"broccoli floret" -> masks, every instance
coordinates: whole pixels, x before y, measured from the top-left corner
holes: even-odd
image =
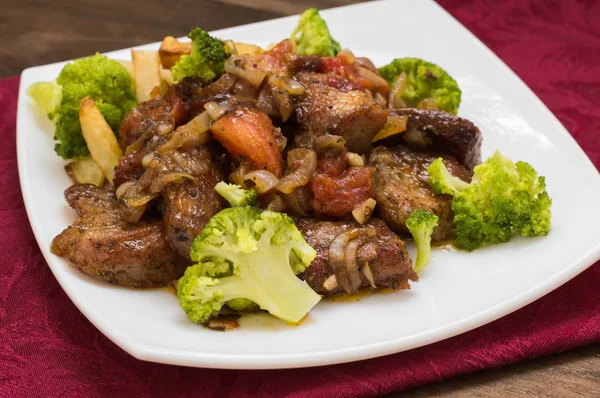
[[[90,155],[82,134],[79,119],[80,101],[87,96],[92,97],[113,131],[117,131],[126,113],[136,105],[133,81],[126,68],[117,62],[102,55],[97,54],[91,57],[79,59],[65,66],[58,77],[56,83],[42,82],[32,85],[28,91],[31,97],[48,112],[48,117],[56,123],[55,138],[58,142],[55,147],[55,151],[62,157],[66,159],[80,158]]]
[[[400,58],[393,61],[389,64],[380,68],[379,71],[382,77],[392,86],[401,73],[405,72],[407,76],[406,87],[401,95],[402,100],[410,107],[415,107],[423,100],[429,98],[433,99],[438,108],[456,115],[461,99],[461,91],[456,81],[444,70],[435,64],[416,58]]]
[[[413,237],[414,241],[417,246],[417,257],[416,264],[414,268],[414,272],[419,272],[429,263],[431,254],[431,236],[435,227],[438,223],[439,217],[425,210],[418,209],[412,212],[406,220],[406,224]]]
[[[457,177],[456,177],[449,173],[443,162],[443,158],[438,158],[430,164],[427,170],[429,175],[429,182],[436,194],[448,194],[453,195],[460,191],[469,187],[469,183],[466,182]]]
[[[237,310],[245,310],[254,303],[275,316],[290,322],[298,322],[320,300],[320,296],[295,275],[305,270],[316,256],[316,251],[307,244],[291,219],[285,214],[268,211],[261,212],[252,206],[239,206],[225,209],[215,215],[193,243],[190,255],[195,264],[188,268],[178,284],[178,301],[190,320],[197,323],[205,323],[213,316],[217,315],[225,304]]]
[[[455,247],[469,251],[491,244],[503,243],[509,241],[514,233],[524,236],[536,236],[547,235],[551,226],[551,200],[546,191],[545,178],[538,175],[534,168],[525,162],[513,162],[497,151],[482,164],[475,167],[472,183],[458,187],[453,180],[448,179],[444,180],[444,176],[450,175],[441,161],[434,167],[429,167],[430,182],[437,187],[447,187],[445,193],[453,194],[452,208],[454,213],[455,233]]]
[[[190,55],[183,55],[171,68],[173,81],[176,83],[180,82],[184,77],[193,76],[198,77],[205,82],[209,82],[224,73],[224,62],[229,56],[225,50],[225,44],[220,40],[211,36],[206,32],[200,28],[193,28],[188,36],[192,41],[192,49]]]
[[[257,199],[257,192],[254,190],[244,190],[241,186],[234,184],[228,184],[224,182],[220,182],[215,186],[215,190],[224,198],[234,207],[239,206],[255,206]]]
[[[317,9],[313,8],[304,11],[300,16],[299,22],[291,36],[297,46],[297,53],[300,55],[316,55],[332,57],[337,55],[341,49],[340,44],[332,38],[326,23],[319,14]]]

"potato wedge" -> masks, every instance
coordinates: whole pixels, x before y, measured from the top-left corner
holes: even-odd
[[[92,158],[97,164],[111,185],[113,185],[114,170],[123,154],[114,134],[91,97],[86,97],[81,101],[79,117],[83,135],[89,150]]]
[[[64,167],[67,173],[75,183],[86,184],[92,184],[101,187],[104,185],[105,177],[102,171],[96,162],[90,157],[86,157],[86,158],[75,160]]]
[[[255,55],[263,53],[264,51],[261,47],[256,45],[244,43],[234,42],[238,55],[251,54]]]
[[[163,82],[170,86],[170,85],[174,85],[173,84],[172,74],[170,69],[166,69],[162,68],[160,72],[161,76]]]
[[[161,80],[160,69],[160,60],[156,51],[149,51],[131,50],[135,76],[136,100],[137,98],[138,103],[146,101],[152,98],[152,94],[155,87],[159,87],[160,91]]]
[[[133,64],[131,61],[115,60],[119,63],[125,67],[129,73],[131,77],[134,81],[135,83],[135,72]]]
[[[161,63],[163,68],[170,69],[179,59],[183,55],[190,54],[192,46],[192,42],[187,42],[183,43],[171,36],[168,36],[164,38],[159,50],[159,55]]]

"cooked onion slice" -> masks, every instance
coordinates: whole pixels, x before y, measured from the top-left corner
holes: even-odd
[[[191,121],[184,125],[178,127],[169,141],[161,146],[158,150],[159,154],[182,147],[189,149],[202,145],[208,141],[211,136],[209,130],[211,125],[212,119],[209,113],[205,111],[193,118]]]
[[[143,206],[150,201],[155,198],[159,194],[151,194],[145,191],[140,185],[137,181],[126,181],[119,186],[116,191],[116,195],[117,199],[125,202],[128,206],[133,207],[138,207]]]
[[[149,191],[159,193],[170,183],[175,183],[180,184],[186,181],[196,181],[196,178],[190,174],[186,173],[178,172],[173,172],[159,177],[153,180],[149,188]]]
[[[217,120],[221,117],[227,112],[227,108],[217,103],[217,102],[212,101],[205,104],[204,107],[210,116],[213,120]]]
[[[286,207],[286,212],[293,215],[304,217],[309,217],[311,210],[310,202],[311,196],[311,191],[305,186],[299,187],[290,194],[282,194],[282,198]]]
[[[332,275],[325,280],[323,284],[323,287],[329,291],[331,291],[335,289],[338,285],[337,280],[335,275],[336,274]]]
[[[363,224],[369,220],[374,210],[376,205],[376,200],[369,198],[363,202],[358,205],[352,212],[353,217],[359,224]]]
[[[360,155],[356,153],[351,152],[347,152],[346,156],[348,163],[351,167],[360,167],[365,165],[365,163],[364,158]]]
[[[393,115],[389,115],[386,124],[381,131],[378,132],[372,140],[372,143],[383,139],[403,132],[407,130],[408,116],[406,115],[401,116]]]
[[[357,71],[360,76],[366,79],[371,82],[375,90],[380,89],[388,89],[388,85],[387,81],[373,71],[361,66],[357,66]]]
[[[241,79],[248,81],[251,85],[255,87],[259,87],[262,83],[267,75],[267,71],[258,70],[251,66],[240,56],[232,56],[224,63],[224,68],[225,72],[229,73]]]
[[[418,109],[432,109],[439,110],[439,108],[433,98],[425,98],[418,103],[417,106]]]
[[[271,75],[268,79],[268,83],[285,91],[291,95],[301,95],[305,93],[305,88],[302,84],[295,80],[288,78],[284,75]]]
[[[278,184],[279,180],[277,178],[274,174],[268,171],[264,170],[254,170],[244,175],[244,180],[247,186],[250,181],[250,185],[254,185],[254,189],[260,194],[268,192],[274,188]]]
[[[406,88],[407,82],[407,74],[404,72],[402,72],[395,81],[393,86],[389,94],[389,98],[388,105],[390,109],[394,109],[403,108],[407,106],[401,97],[404,92]]]
[[[348,49],[342,49],[337,55],[338,58],[345,60],[348,64],[352,64],[355,63],[356,59],[354,54]]]
[[[301,164],[297,168],[283,176],[279,181],[276,188],[279,191],[286,194],[290,194],[298,187],[306,185],[311,179],[317,168],[317,156],[315,151],[303,148],[299,148],[288,151],[288,165],[290,166],[297,163]]]
[[[369,283],[372,288],[374,289],[377,287],[376,286],[372,272],[368,262],[366,262],[363,267],[362,269],[362,273],[365,277]]]
[[[356,261],[357,252],[361,245],[365,243],[366,239],[376,236],[376,232],[375,228],[356,228],[343,232],[335,237],[329,248],[329,262],[336,276],[336,280],[346,293],[351,294],[357,291],[361,284],[360,277]],[[357,242],[350,244],[356,240]]]
[[[277,212],[281,212],[283,211],[285,207],[282,198],[278,195],[273,195],[272,199],[267,206],[267,209],[271,211]]]
[[[343,150],[346,142],[344,138],[340,136],[334,135],[326,134],[320,136],[315,139],[315,146],[318,152],[324,152],[330,149]]]

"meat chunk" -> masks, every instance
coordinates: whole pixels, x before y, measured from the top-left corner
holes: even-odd
[[[182,98],[172,88],[164,97],[150,100],[142,103],[128,113],[121,125],[119,129],[119,136],[122,149],[124,149],[135,142],[146,132],[159,130],[160,126],[164,125],[171,130],[186,120],[187,114],[186,106]]]
[[[427,169],[431,162],[440,157],[444,157],[444,162],[451,174],[465,181],[470,181],[469,172],[451,156],[437,153],[414,152],[407,148],[402,146],[391,148],[381,146],[374,149],[370,157],[369,163],[376,168],[373,181],[377,204],[376,212],[396,233],[404,235],[409,234],[405,221],[415,209],[427,210],[439,217],[438,226],[433,230],[432,241],[440,241],[450,239],[452,235],[452,230],[454,226],[450,195],[435,195],[429,184]]]
[[[387,121],[388,111],[377,104],[365,93],[357,90],[345,92],[330,86],[328,81],[332,79],[332,75],[300,73],[295,78],[305,86],[305,93],[297,99],[296,108],[297,120],[309,133],[316,137],[326,134],[338,135],[345,138],[348,149],[353,152],[363,153],[369,149],[373,138],[383,127]]]
[[[482,136],[478,128],[470,121],[439,110],[406,108],[393,110],[391,114],[408,116],[407,129],[405,133],[398,135],[396,139],[400,139],[413,150],[422,150],[443,152],[456,158],[468,171],[472,172],[474,166],[481,163],[481,152]]]
[[[322,295],[329,295],[342,292],[351,293],[360,288],[372,287],[381,288],[406,289],[410,288],[408,280],[417,281],[418,277],[412,268],[412,262],[406,251],[404,242],[389,229],[381,220],[373,218],[363,226],[357,227],[355,223],[348,221],[333,222],[329,221],[320,221],[302,218],[296,220],[296,225],[309,245],[317,251],[317,256],[313,262],[299,278],[306,281],[313,290]],[[356,254],[353,258],[345,257],[342,269],[334,267],[330,260],[336,255],[329,250],[336,238],[345,239],[345,234],[356,235],[369,231],[372,235],[361,240],[359,245],[354,247]],[[349,286],[344,282],[348,277],[348,272],[354,265],[358,268],[359,281],[354,289],[345,290],[343,286]],[[351,241],[345,248],[352,244]],[[348,255],[353,256],[353,252]]]
[[[82,271],[99,279],[112,283],[133,287],[146,287],[165,286],[182,275],[187,262],[171,249],[165,239],[161,221],[142,221],[135,225],[124,222],[121,217],[119,203],[115,196],[114,191],[102,189],[92,185],[79,184],[72,186],[65,191],[65,196],[68,203],[78,214],[76,221],[53,240],[51,247],[52,253],[65,258]]]
[[[163,217],[165,236],[170,245],[182,256],[188,258],[193,241],[201,232],[212,217],[224,207],[224,200],[214,191],[214,186],[225,177],[225,173],[214,160],[209,149],[201,147],[190,151],[184,152],[172,151],[162,156],[170,173],[187,173],[195,179],[181,183],[169,183],[162,190],[165,211]]]

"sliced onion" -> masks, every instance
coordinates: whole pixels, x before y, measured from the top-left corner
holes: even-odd
[[[356,68],[359,75],[360,76],[366,79],[373,84],[373,89],[378,89],[383,88],[388,89],[388,85],[387,81],[373,71],[361,66],[357,66]]]
[[[306,185],[311,179],[317,168],[317,156],[316,151],[302,148],[299,148],[288,151],[288,166],[293,163],[300,163],[299,167],[283,176],[279,181],[276,188],[279,191],[286,194],[290,194],[298,187]]]
[[[433,98],[425,98],[418,103],[417,106],[418,109],[432,109],[439,110],[438,106]]]
[[[245,174],[243,178],[246,183],[249,181],[254,184],[254,189],[260,194],[268,192],[274,188],[279,182],[278,178],[272,173],[268,171],[264,170],[256,170]]]
[[[204,107],[212,119],[216,121],[217,120],[221,117],[227,112],[227,108],[217,103],[217,102],[212,101],[205,104]]]
[[[403,134],[403,138],[406,143],[416,147],[420,149],[425,149],[429,144],[429,139],[426,131],[420,130],[415,128],[411,128]]]
[[[234,166],[234,170],[232,172],[229,176],[229,180],[230,182],[241,186],[242,188],[246,189],[250,188],[246,184],[244,177],[252,168],[252,165],[250,161],[246,159],[241,160],[236,160],[240,163]]]
[[[383,139],[403,132],[407,130],[408,116],[406,115],[401,116],[395,115],[389,115],[386,123],[382,130],[381,130],[373,137],[372,142],[375,142]]]
[[[276,128],[277,133],[275,136],[279,151],[282,152],[283,152],[287,144],[288,139],[282,133],[281,135],[281,130],[280,128]]]
[[[379,92],[377,92],[374,99],[374,102],[384,107],[387,105],[387,100],[384,95]]]
[[[186,181],[196,181],[196,178],[190,174],[186,173],[178,172],[174,172],[159,177],[153,180],[149,188],[150,192],[154,192],[158,193],[162,191],[167,185],[171,183],[175,183],[180,184]]]
[[[229,73],[241,79],[245,80],[255,87],[259,87],[262,83],[267,75],[268,72],[252,68],[248,68],[248,65],[243,65],[248,63],[245,63],[243,58],[239,56],[231,56],[225,63],[224,68],[225,72]]]
[[[158,150],[159,154],[182,147],[189,149],[202,145],[208,141],[211,136],[209,131],[212,119],[209,113],[205,111],[193,118],[191,121],[184,125],[178,127],[169,141],[161,146]]]
[[[345,231],[335,237],[330,245],[328,255],[330,264],[336,276],[337,282],[344,290],[348,294],[354,293],[360,286],[360,277],[358,274],[358,268],[356,262],[356,254],[359,248],[367,238],[375,237],[376,233],[375,228],[356,228],[351,230]],[[358,243],[349,244],[350,242],[360,237]],[[357,283],[358,276],[358,287],[356,287]]]
[[[343,150],[346,142],[344,138],[340,136],[334,135],[327,134],[319,136],[315,140],[315,146],[318,152],[324,152],[330,149]]]
[[[349,166],[354,167],[360,167],[365,165],[365,163],[364,158],[360,155],[356,153],[351,152],[347,152],[346,156]]]
[[[125,156],[127,156],[137,151],[143,147],[143,146],[150,137],[154,135],[154,131],[151,129],[146,129],[140,136],[139,138],[126,148],[125,152]]]
[[[336,274],[332,275],[325,280],[323,284],[323,287],[329,291],[331,291],[335,289],[338,285],[337,280],[335,275]]]
[[[129,205],[129,203],[125,201],[122,201],[121,211],[120,213],[123,220],[128,223],[134,224],[138,222],[144,213],[146,209],[146,204],[139,206],[134,207]]]
[[[368,262],[366,262],[363,267],[362,269],[362,273],[365,277],[369,283],[372,288],[375,290],[376,286],[372,272]]]
[[[348,64],[352,64],[356,62],[356,58],[354,54],[348,49],[342,49],[337,55],[337,57],[343,60],[345,60]]]
[[[301,95],[305,93],[305,88],[302,84],[297,81],[293,79],[288,78],[284,75],[271,75],[268,79],[268,83],[274,86],[286,91],[289,95]]]
[[[369,198],[361,203],[353,209],[352,214],[354,218],[359,224],[363,224],[369,220],[376,206],[376,202],[373,198]]]
[[[285,207],[282,198],[278,195],[273,195],[273,199],[271,200],[267,206],[268,210],[277,212],[281,212],[283,211]]]
[[[309,189],[305,186],[299,187],[290,194],[282,194],[282,198],[286,207],[286,211],[290,214],[303,217],[309,217],[311,210],[310,201],[311,197],[311,193]]]
[[[402,108],[406,107],[406,104],[401,97],[402,97],[407,85],[407,74],[403,71],[397,78],[389,94],[389,98],[388,105],[390,109],[395,109]]]
[[[142,161],[142,165],[146,168],[147,168],[152,165],[153,161],[155,158],[155,154],[154,152],[150,152],[143,157]]]
[[[122,183],[116,190],[115,194],[117,199],[120,200],[128,190],[138,183],[134,180],[130,180]]]

